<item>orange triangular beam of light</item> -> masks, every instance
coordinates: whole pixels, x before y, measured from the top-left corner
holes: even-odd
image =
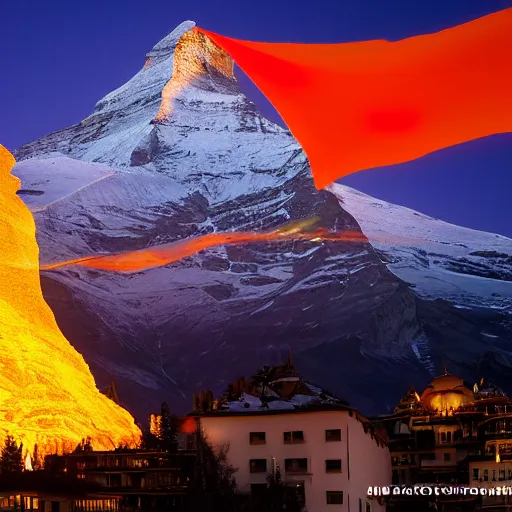
[[[382,40],[336,44],[263,43],[233,39],[198,28],[229,54],[275,107],[309,158],[316,186],[319,190],[342,177],[358,171],[411,161],[437,150],[493,134],[512,132],[512,7],[464,24],[432,34],[417,36],[394,42]]]

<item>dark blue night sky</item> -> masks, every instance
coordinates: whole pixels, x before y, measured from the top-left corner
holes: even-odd
[[[55,0],[37,1],[3,0],[0,48],[2,54],[0,143],[13,150],[22,144],[79,121],[90,114],[97,100],[129,79],[142,67],[145,55],[156,42],[184,20],[191,19],[204,28],[232,37],[259,41],[332,43],[376,39],[394,40],[447,28],[511,6],[512,0],[220,0]],[[512,134],[494,136],[444,150],[410,163],[358,173],[343,179],[343,183],[385,200],[410,207],[443,220],[512,237]],[[269,118],[279,121],[277,114],[247,78],[238,73],[243,89]]]

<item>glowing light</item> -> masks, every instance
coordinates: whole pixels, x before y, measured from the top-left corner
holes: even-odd
[[[410,161],[437,150],[493,134],[512,132],[512,67],[509,62],[512,46],[512,7],[450,29],[393,42],[379,40],[340,44],[302,44],[253,42],[229,38],[198,28],[229,54],[254,82],[276,108],[308,156],[317,188],[321,189],[337,179],[358,171]]]
[[[53,263],[40,265],[40,271],[50,271],[71,265],[75,265],[102,270],[121,272],[136,272],[167,265],[211,247],[225,245],[240,245],[259,242],[273,242],[277,243],[289,240],[307,240],[312,242],[367,243],[367,238],[361,231],[347,231],[333,232],[323,228],[311,229],[321,220],[317,217],[290,222],[272,231],[266,232],[231,232],[210,234],[178,241],[170,244],[155,246],[140,250],[108,255],[91,255],[79,258]],[[425,243],[422,239],[411,237],[375,234],[371,237],[373,242],[404,246]]]
[[[35,223],[30,212],[16,193],[20,186],[19,180],[10,174],[15,159],[4,147],[0,146],[0,377],[0,444],[8,431],[30,454],[37,443],[40,456],[74,449],[83,437],[91,436],[94,449],[112,449],[121,443],[131,445],[139,441],[140,433],[129,413],[118,406],[99,392],[87,365],[60,332],[52,312],[43,299],[39,280],[38,249],[35,237]]]
[[[298,224],[294,221],[292,229],[282,227],[273,231],[260,233],[242,232],[235,232],[210,234],[169,244],[151,247],[146,249],[118,254],[99,256],[92,256],[56,263],[41,266],[41,270],[45,271],[54,270],[64,266],[73,265],[78,265],[90,268],[112,271],[125,272],[134,272],[162,266],[169,264],[213,246],[224,245],[238,245],[257,242],[266,242],[290,240],[316,240],[365,243],[369,240],[359,231],[344,231],[336,233],[320,228],[310,232],[301,232]],[[310,225],[310,219],[305,219],[305,225]]]
[[[32,471],[33,469],[31,459],[31,457],[29,453],[26,454],[24,466],[25,471]]]
[[[496,453],[496,463],[500,463],[501,461],[499,453]]]

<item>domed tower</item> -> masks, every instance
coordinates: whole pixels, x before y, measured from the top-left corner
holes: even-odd
[[[421,396],[421,400],[424,410],[430,413],[436,414],[440,414],[444,413],[450,415],[459,408],[474,401],[475,397],[473,391],[467,387],[462,379],[445,371],[445,374],[435,378],[432,381],[425,389]]]

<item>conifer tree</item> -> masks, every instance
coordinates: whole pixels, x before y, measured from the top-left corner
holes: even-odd
[[[159,444],[160,442],[156,435],[151,432],[149,428],[147,428],[142,430],[141,442],[139,448],[145,451],[154,451],[159,449]]]
[[[1,452],[0,461],[0,474],[4,475],[10,473],[17,473],[23,471],[23,464],[22,455],[23,443],[18,447],[16,440],[11,435],[7,435]]]
[[[43,464],[39,451],[38,446],[39,445],[35,444],[33,452],[31,459],[31,463],[33,471],[38,471],[43,469]]]
[[[160,417],[160,422],[158,436],[160,442],[160,446],[162,450],[173,453],[177,451],[177,445],[178,445],[176,424],[171,415],[170,410],[166,402],[163,402],[161,406]]]
[[[191,490],[190,510],[200,510],[204,512],[232,512],[236,511],[237,485],[234,475],[238,470],[229,463],[227,455],[229,448],[228,444],[214,449],[209,442],[201,428],[196,433],[197,452],[195,473]]]

